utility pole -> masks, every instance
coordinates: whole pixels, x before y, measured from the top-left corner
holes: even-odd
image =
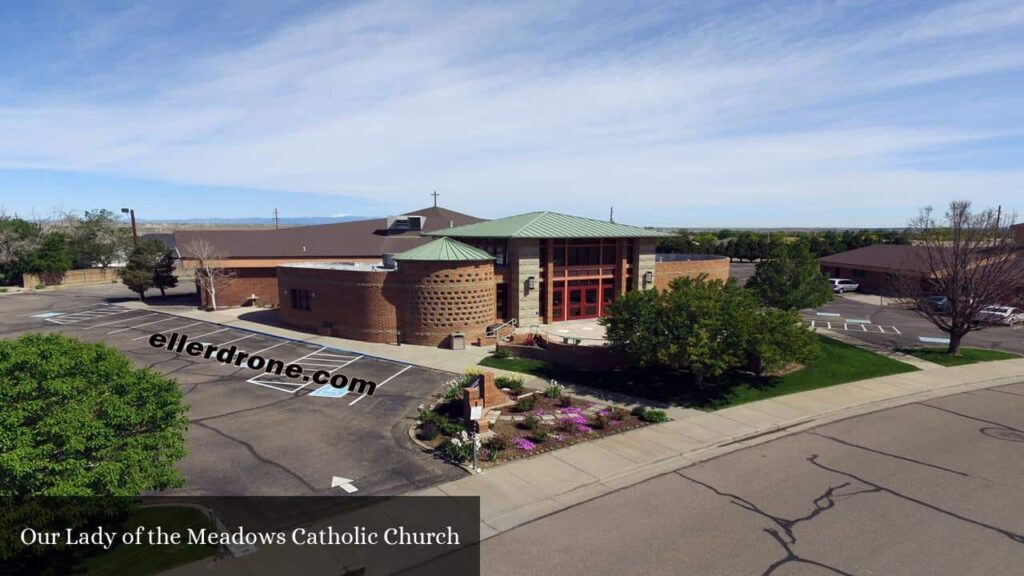
[[[275,229],[279,229],[279,223],[278,210],[276,207],[274,210],[274,219]]]
[[[614,208],[612,205],[610,208],[609,218],[609,222],[611,223],[614,223]]]
[[[436,191],[436,190],[431,193],[431,194],[433,197],[433,206],[436,207],[437,207],[437,198],[439,195]]]
[[[1001,205],[999,205],[997,209],[996,227],[997,229],[1000,227],[1001,221]]]
[[[130,214],[132,229],[133,247],[137,249],[138,247],[138,238],[135,213],[134,209],[126,208],[122,208],[121,212],[126,214]]]

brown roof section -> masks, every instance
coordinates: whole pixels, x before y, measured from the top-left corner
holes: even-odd
[[[205,239],[229,258],[266,258],[271,259],[377,257],[385,253],[397,253],[431,242],[433,238],[423,236],[418,232],[386,233],[387,218],[372,219],[332,224],[275,229],[251,230],[183,230],[174,232],[175,243],[183,258],[189,258],[188,246],[194,239]],[[482,219],[439,207],[430,207],[402,214],[424,216],[423,233],[453,226],[459,226],[481,222]]]
[[[889,244],[876,244],[823,257],[819,259],[819,263],[824,265],[850,268],[875,270],[891,272],[908,271],[922,271],[921,258],[925,248],[921,246]]]

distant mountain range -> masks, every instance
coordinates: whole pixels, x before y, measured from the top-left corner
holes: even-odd
[[[139,220],[140,223],[151,224],[223,225],[268,226],[273,226],[275,222],[273,218],[259,217],[243,217],[241,218],[196,218],[174,219],[153,219]],[[297,226],[338,223],[373,218],[365,216],[348,215],[344,216],[335,216],[285,217],[279,218],[279,225],[284,226]]]

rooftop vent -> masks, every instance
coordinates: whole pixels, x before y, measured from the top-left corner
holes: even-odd
[[[382,268],[389,269],[396,269],[395,253],[383,253],[382,256]]]
[[[398,233],[408,231],[421,231],[426,217],[419,215],[400,215],[398,216],[388,216],[387,221],[388,233]]]

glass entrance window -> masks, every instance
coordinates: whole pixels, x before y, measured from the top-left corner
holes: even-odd
[[[564,290],[561,286],[557,286],[552,293],[552,318],[556,321],[564,320],[565,316],[564,299]]]
[[[576,287],[571,287],[569,290],[568,313],[569,320],[583,317],[582,295],[583,289]]]
[[[596,317],[598,314],[598,290],[597,286],[592,288],[586,288],[584,291],[584,304],[583,317]]]

